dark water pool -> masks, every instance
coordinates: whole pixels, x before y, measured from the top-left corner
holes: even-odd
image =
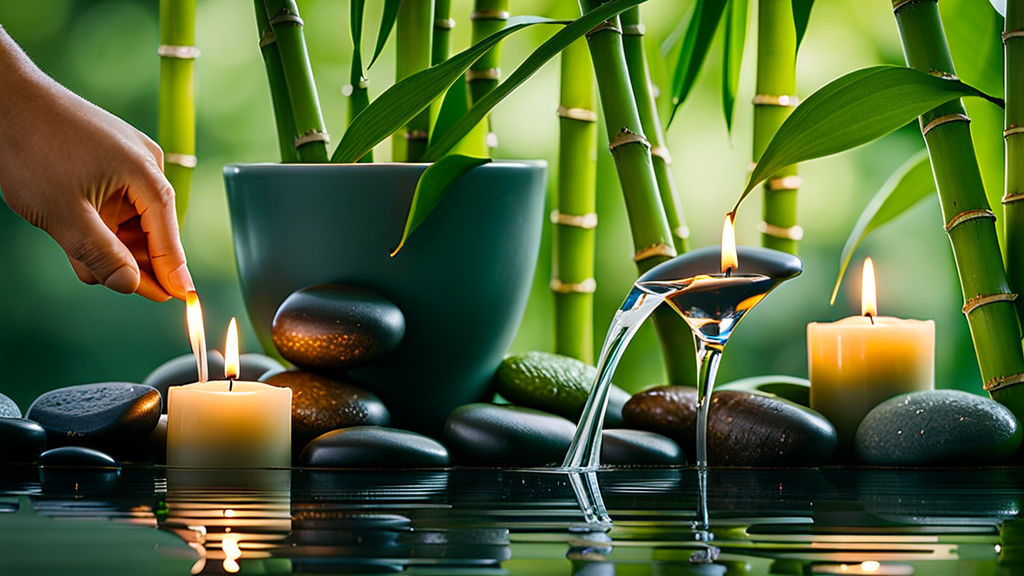
[[[887,470],[873,469],[772,470],[712,469],[707,477],[711,543],[698,539],[693,528],[698,508],[698,474],[690,469],[607,470],[597,474],[600,493],[615,523],[609,532],[574,533],[582,518],[578,498],[566,475],[552,472],[460,469],[441,471],[190,471],[128,466],[120,474],[48,472],[40,476],[35,469],[0,470],[0,575],[38,575],[347,574],[498,575],[502,574],[645,575],[831,574],[1024,575],[1024,522],[1018,519],[1024,498],[1024,469]],[[693,564],[693,557],[717,552],[714,564]]]

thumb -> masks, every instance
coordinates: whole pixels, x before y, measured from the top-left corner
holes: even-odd
[[[47,230],[64,250],[70,261],[89,270],[95,279],[114,291],[127,294],[136,292],[140,282],[140,273],[133,257],[128,249],[104,223],[97,212],[90,205],[84,205],[61,222],[57,222],[53,230]]]

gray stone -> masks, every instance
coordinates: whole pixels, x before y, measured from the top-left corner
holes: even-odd
[[[45,451],[39,458],[39,466],[45,468],[66,468],[117,469],[121,467],[120,462],[107,454],[90,448],[75,446],[66,446]]]
[[[67,387],[45,393],[35,400],[27,412],[27,417],[39,423],[46,430],[50,446],[86,446],[117,453],[131,453],[145,447],[146,440],[157,424],[161,411],[161,398],[159,392],[150,386],[131,383],[114,382]]]
[[[657,433],[628,429],[610,429],[604,431],[602,435],[601,463],[605,465],[622,466],[648,465],[671,466],[686,465],[686,456],[675,441]]]
[[[299,461],[302,466],[330,468],[436,468],[449,466],[449,457],[447,449],[435,440],[413,432],[375,426],[357,426],[332,431],[319,436],[308,444],[302,452]]]
[[[0,467],[5,464],[28,463],[34,462],[46,448],[47,439],[45,430],[37,423],[30,420],[15,418],[0,418]]]
[[[0,418],[22,418],[22,412],[15,402],[4,394],[0,393]]]
[[[186,354],[174,358],[160,365],[143,380],[143,384],[154,388],[160,393],[162,400],[162,413],[167,414],[168,396],[169,387],[194,383],[198,382],[198,370],[194,354]],[[208,352],[208,375],[211,380],[224,379],[224,359],[220,352],[211,348]]]
[[[240,355],[240,373],[238,379],[245,381],[258,381],[265,374],[272,371],[283,371],[287,369],[277,360],[266,355],[258,353],[246,353]]]
[[[1021,443],[1022,432],[1012,412],[1002,405],[988,398],[956,390],[933,390],[909,393],[894,397],[878,405],[864,418],[857,431],[855,446],[858,457],[866,463],[881,465],[978,465],[999,463],[1012,456]]]

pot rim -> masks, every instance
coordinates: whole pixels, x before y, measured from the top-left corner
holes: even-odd
[[[281,169],[290,170],[299,168],[317,170],[337,169],[343,167],[351,169],[372,170],[389,167],[424,168],[432,164],[421,162],[412,163],[406,162],[379,162],[357,163],[290,163],[268,162],[234,162],[223,165],[224,174],[238,173],[242,170],[256,170]],[[487,170],[489,166],[507,168],[519,166],[525,168],[547,168],[548,162],[543,159],[495,159],[490,162],[473,168]]]

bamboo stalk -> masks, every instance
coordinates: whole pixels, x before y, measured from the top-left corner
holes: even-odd
[[[1004,128],[1005,152],[1004,222],[1006,271],[1012,291],[1019,294],[1024,290],[1024,130],[1024,59],[1024,0],[1007,0],[1004,37],[1005,53],[1005,124]],[[1024,322],[1024,298],[1018,298],[1016,303],[1021,322]]]
[[[431,66],[432,54],[432,38],[434,22],[434,3],[429,0],[406,0],[401,3],[396,23],[396,82]],[[425,152],[429,136],[431,112],[429,108],[421,112],[407,124],[403,133],[396,135],[393,139],[393,157],[395,161],[418,162]]]
[[[309,59],[302,27],[302,22],[295,0],[264,0],[269,23],[275,37],[290,103],[295,130],[294,142],[300,161],[316,163],[328,161],[326,144],[328,139]]]
[[[369,105],[368,80],[364,75],[361,43],[362,33],[362,16],[359,2],[350,2],[350,20],[352,24],[351,37],[353,42],[352,61],[350,66],[349,85],[351,91],[349,95],[348,124]],[[373,161],[373,152],[372,150],[358,160],[362,163],[368,163]]]
[[[591,61],[586,41],[580,39],[561,52],[560,86],[558,183],[554,233],[551,289],[555,294],[555,318],[556,352],[594,364],[593,332],[594,328],[593,293],[596,288],[594,277],[595,257],[597,134],[596,96]]]
[[[450,54],[451,32],[455,25],[455,21],[451,16],[451,0],[434,0],[434,15],[433,34],[431,50],[432,54],[431,59],[431,65],[435,65],[447,59]]]
[[[183,223],[189,202],[192,176],[192,171],[196,163],[195,150],[195,106],[194,63],[199,54],[195,46],[195,22],[196,0],[160,0],[160,82],[158,139],[164,151],[164,173],[175,191],[175,201],[178,221]]]
[[[611,148],[629,217],[637,267],[641,273],[676,255],[670,228],[663,208],[651,157],[649,144],[644,135],[626,64],[618,17],[596,28],[587,36]],[[669,382],[676,385],[694,385],[696,376],[692,334],[670,308],[663,307],[654,313],[654,321],[661,345]],[[587,12],[601,5],[602,0],[581,0],[581,7]]]
[[[471,66],[466,75],[470,106],[497,86],[500,79],[500,64],[501,44],[499,43]],[[473,12],[471,16],[472,26],[472,40],[474,44],[488,37],[502,28],[509,17],[509,0],[475,0]],[[485,129],[475,130],[466,138],[475,136],[485,138],[480,149],[489,155],[490,148],[496,147],[497,140],[493,132],[489,115],[484,121]]]
[[[920,121],[931,159],[947,231],[951,242],[965,301],[965,312],[971,331],[983,381],[993,398],[1008,406],[1019,418],[1024,416],[1024,387],[1015,385],[1024,373],[1024,354],[1021,347],[1018,319],[1003,266],[995,226],[995,218],[991,214],[972,143],[968,119],[961,101],[957,100],[936,108],[921,116]],[[955,74],[935,0],[894,0],[894,12],[900,32],[907,64],[916,69],[937,74]]]
[[[761,156],[777,130],[789,115],[796,104],[795,70],[796,66],[796,33],[791,2],[780,0],[759,0],[758,14],[757,68],[754,104],[753,157],[755,161]],[[797,226],[797,168],[794,164],[770,176],[764,187],[764,199],[762,233],[762,246],[796,254],[801,231]]]
[[[275,36],[271,28],[263,0],[255,0],[255,10],[260,49],[264,62],[270,90],[280,153],[282,163],[293,163],[299,161],[299,157],[294,145],[296,131],[291,109],[291,105]]]
[[[652,160],[662,202],[670,228],[674,237],[674,245],[678,253],[685,253],[689,248],[689,231],[686,225],[683,209],[677,191],[675,180],[670,168],[671,158],[667,147],[653,92],[644,42],[644,28],[641,21],[639,7],[633,7],[621,14],[620,18],[623,28],[623,42],[627,66],[629,70],[632,89],[637,104],[642,126],[651,144]]]

